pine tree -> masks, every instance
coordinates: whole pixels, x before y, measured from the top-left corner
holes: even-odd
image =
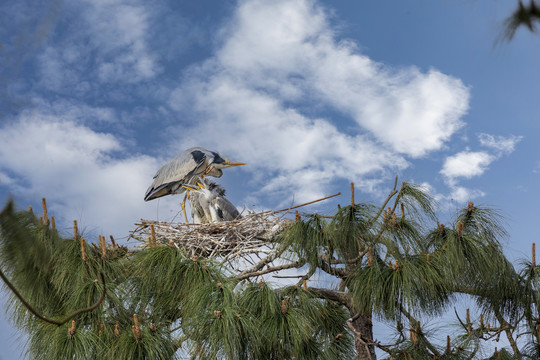
[[[540,357],[540,318],[537,305],[540,298],[540,283],[535,258],[517,271],[502,253],[501,240],[507,236],[497,212],[470,204],[458,213],[451,226],[438,223],[432,200],[421,187],[406,183],[397,188],[397,178],[394,187],[380,206],[355,202],[353,185],[350,205],[341,207],[333,216],[297,214],[295,221],[274,239],[274,251],[248,267],[238,270],[217,258],[193,256],[180,247],[152,244],[143,250],[128,249],[99,236],[98,245],[90,246],[75,228],[73,236],[62,237],[45,211],[40,220],[31,211],[16,211],[13,203],[8,203],[0,215],[0,273],[11,299],[8,311],[14,324],[28,336],[27,357],[34,359],[172,359],[184,356],[196,359],[375,359],[375,348],[387,359],[499,359]],[[425,323],[442,317],[462,295],[473,298],[481,314],[456,314],[460,328],[442,344]],[[293,286],[270,285],[261,276],[274,273],[284,269],[299,269],[298,282]],[[395,339],[384,344],[373,338],[373,321],[394,327]],[[483,343],[504,336],[510,345],[487,354]],[[337,280],[334,287],[307,286],[323,274]]]

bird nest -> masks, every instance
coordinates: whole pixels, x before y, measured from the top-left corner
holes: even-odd
[[[340,195],[339,193],[326,197],[277,211],[250,212],[239,219],[229,221],[198,224],[173,223],[161,221],[143,220],[136,224],[136,229],[132,231],[130,237],[142,242],[141,248],[166,245],[176,247],[185,251],[191,256],[217,258],[227,261],[246,259],[253,254],[271,253],[274,249],[278,235],[294,222],[285,217],[289,210],[295,209]],[[297,211],[295,216],[299,216]]]
[[[131,232],[131,237],[141,242],[141,248],[157,245],[173,246],[185,251],[191,256],[218,258],[229,260],[245,257],[250,254],[254,254],[271,252],[277,236],[293,222],[283,217],[283,213],[279,214],[273,211],[266,211],[257,213],[250,213],[237,220],[199,224],[172,223],[161,221],[142,220],[136,224],[137,228]]]

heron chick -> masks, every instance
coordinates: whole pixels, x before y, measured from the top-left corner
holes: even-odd
[[[154,181],[147,190],[143,200],[147,201],[171,194],[179,194],[184,192],[188,189],[184,185],[193,187],[197,182],[201,182],[205,176],[222,177],[222,169],[235,166],[244,165],[246,163],[235,162],[231,162],[226,158],[221,157],[217,152],[212,151],[199,147],[193,147],[178,154],[162,166],[157,172],[154,177]],[[186,195],[182,203],[182,209],[187,223],[187,216],[185,210]]]
[[[225,189],[215,182],[205,177],[202,181],[197,184],[197,188],[190,186],[184,186],[191,191],[189,197],[192,210],[192,213],[195,223],[203,223],[229,221],[242,217],[236,208],[225,196]]]

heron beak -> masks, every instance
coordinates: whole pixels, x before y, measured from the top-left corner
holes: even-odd
[[[236,162],[231,162],[226,161],[226,162],[222,163],[228,167],[236,166],[247,165],[246,163]]]
[[[193,191],[197,191],[197,190],[195,187],[191,187],[186,185],[182,185],[182,187],[188,190]]]
[[[201,189],[205,189],[207,187],[205,185],[199,182],[197,184]]]

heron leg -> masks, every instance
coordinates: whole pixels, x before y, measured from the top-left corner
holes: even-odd
[[[182,202],[181,205],[185,219],[186,224],[189,229],[189,227],[187,215],[185,208],[186,199],[188,198],[189,190],[186,190],[186,193]]]

